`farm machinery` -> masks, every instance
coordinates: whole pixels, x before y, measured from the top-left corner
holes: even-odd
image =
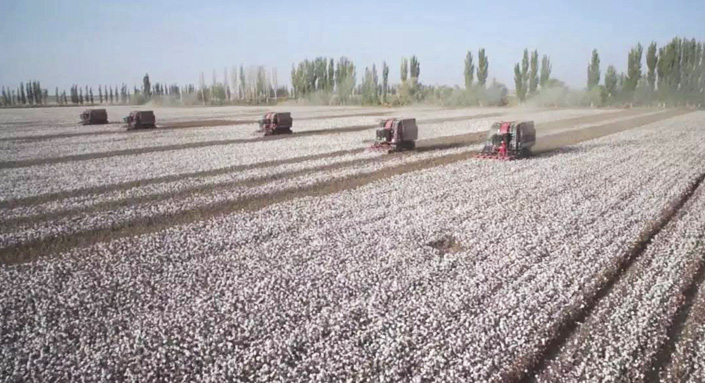
[[[156,119],[153,111],[132,111],[128,116],[123,118],[123,120],[127,125],[127,130],[148,129],[152,129],[156,128],[155,121],[156,123]]]
[[[265,136],[284,134],[292,134],[291,128],[293,124],[293,120],[289,112],[271,112],[264,115],[264,117],[258,121],[261,133],[263,131]]]
[[[416,124],[416,119],[412,118],[405,118],[401,119],[391,118],[390,119],[382,120],[376,132],[376,140],[370,149],[375,150],[385,151],[388,153],[415,149],[415,142],[418,137],[418,128]]]
[[[81,121],[79,122],[83,125],[106,124],[108,123],[108,117],[106,109],[87,109],[81,113],[80,116]]]
[[[533,121],[522,121],[520,122],[502,122],[494,123],[490,129],[486,143],[482,151],[477,157],[484,158],[506,160],[513,160],[527,157],[531,155],[531,149],[535,143],[536,137],[534,125]]]

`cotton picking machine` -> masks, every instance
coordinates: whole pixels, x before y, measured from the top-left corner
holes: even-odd
[[[264,117],[258,121],[260,127],[260,131],[266,136],[282,134],[292,134],[291,128],[293,124],[293,119],[289,112],[271,112],[264,115]]]
[[[490,129],[486,143],[482,151],[477,157],[484,158],[506,160],[513,160],[527,157],[531,155],[531,149],[535,143],[536,139],[536,135],[533,121],[515,121],[513,122],[502,122],[494,123]]]
[[[108,117],[106,109],[87,109],[80,114],[81,124],[83,125],[106,124],[108,123]]]
[[[376,131],[376,140],[370,149],[384,151],[388,153],[408,150],[412,150],[416,147],[415,142],[418,137],[418,129],[415,118],[392,118],[381,121]]]
[[[132,111],[128,116],[123,118],[124,122],[127,123],[127,130],[148,129],[152,129],[156,128],[156,118],[153,111]]]

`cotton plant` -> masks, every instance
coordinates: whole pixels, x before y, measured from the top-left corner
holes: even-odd
[[[246,212],[235,212],[138,236],[121,238],[49,256],[27,264],[0,267],[0,337],[0,369],[16,380],[151,381],[429,381],[503,381],[517,379],[539,360],[561,329],[617,269],[633,244],[670,203],[680,198],[702,171],[702,113],[692,114],[580,144],[556,155],[511,162],[469,160],[400,175],[332,195],[301,198]],[[682,267],[668,259],[658,260],[668,266],[665,273],[645,272],[632,297],[647,305],[670,294],[669,283]],[[590,378],[618,367],[610,363],[597,373],[588,360],[575,370]],[[193,196],[173,203],[197,207],[211,196]],[[654,247],[683,232],[667,229],[654,242]],[[668,250],[686,252],[690,242],[677,240]],[[605,310],[618,323],[630,310]],[[458,248],[446,249],[434,245],[451,237]],[[291,184],[270,183],[269,187],[308,185],[306,180],[291,180]],[[335,174],[313,173],[320,181],[335,180]],[[619,363],[628,363],[617,350],[609,349]],[[368,165],[347,169],[352,177]],[[171,206],[166,200],[157,210]],[[636,323],[650,329],[648,321]]]

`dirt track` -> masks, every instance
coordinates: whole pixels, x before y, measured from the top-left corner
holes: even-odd
[[[297,189],[280,191],[265,195],[244,198],[239,200],[222,202],[172,214],[142,218],[113,227],[88,231],[75,234],[58,236],[0,249],[0,263],[8,264],[25,262],[42,256],[62,252],[78,246],[88,246],[92,244],[129,236],[155,232],[172,226],[189,223],[241,211],[253,211],[278,203],[304,197],[314,197],[327,195],[356,188],[398,175],[454,163],[472,158],[474,152],[463,152],[412,163],[404,164],[379,170],[368,174],[355,176],[329,182],[323,182]],[[623,121],[554,134],[545,138],[542,145],[536,149],[538,153],[546,153],[566,145],[577,143],[674,117],[689,112],[678,110],[670,110],[664,112]]]

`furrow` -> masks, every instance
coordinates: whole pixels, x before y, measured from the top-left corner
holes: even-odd
[[[705,178],[705,173],[702,173],[694,180],[678,199],[665,208],[661,215],[641,234],[627,252],[626,256],[619,258],[615,266],[608,269],[598,279],[601,283],[597,284],[595,289],[587,292],[581,308],[567,313],[554,331],[554,336],[542,347],[540,352],[528,356],[520,363],[527,367],[522,371],[518,369],[513,370],[520,376],[510,376],[511,380],[515,380],[523,382],[530,382],[540,375],[550,362],[558,356],[560,351],[567,343],[579,328],[579,324],[584,322],[590,317],[600,301],[608,297],[620,280],[629,272],[630,268],[641,255],[646,251],[648,246],[659,233],[674,219],[681,208],[688,202]]]

